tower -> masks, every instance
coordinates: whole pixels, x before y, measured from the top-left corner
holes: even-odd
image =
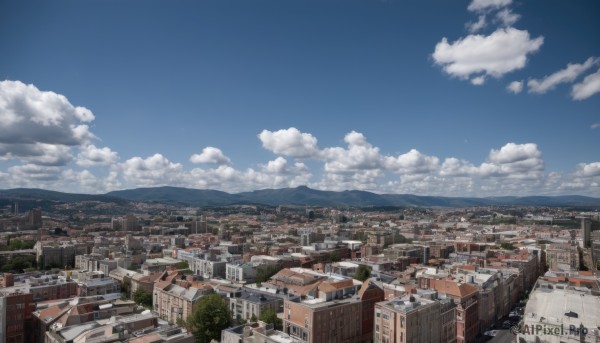
[[[591,245],[591,220],[588,218],[583,217],[585,218],[581,218],[581,226],[583,241],[583,247],[588,249]]]

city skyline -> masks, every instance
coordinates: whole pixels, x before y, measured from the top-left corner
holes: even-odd
[[[305,185],[322,190],[364,190],[380,193],[405,193],[447,196],[552,195],[576,194],[600,197],[600,46],[593,32],[600,32],[598,2],[477,0],[456,2],[344,1],[179,2],[163,5],[160,1],[0,2],[0,41],[5,51],[0,66],[0,136],[0,189],[31,187],[71,192],[100,193],[121,189],[167,185],[234,192]]]

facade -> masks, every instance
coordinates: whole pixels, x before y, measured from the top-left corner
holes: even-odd
[[[581,218],[581,227],[583,243],[583,248],[589,248],[591,245],[591,220],[588,218]]]
[[[254,293],[243,291],[237,296],[229,298],[229,305],[232,317],[235,319],[249,320],[253,318],[260,318],[262,312],[268,309],[272,309],[276,312],[280,312],[280,308],[283,304],[283,300],[281,298],[261,293],[254,294]]]
[[[48,244],[38,241],[33,248],[36,250],[36,256],[38,263],[38,268],[43,269],[52,267],[59,268],[63,268],[66,266],[75,267],[75,255],[83,255],[88,253],[88,246],[85,244],[60,244],[52,243]]]
[[[193,270],[194,274],[203,276],[205,278],[210,278],[219,277],[226,278],[226,269],[227,261],[206,259],[194,258],[189,264],[191,270]]]
[[[546,257],[549,269],[549,270],[554,271],[575,271],[579,269],[580,262],[579,257],[579,249],[577,245],[573,244],[550,244],[546,250]]]
[[[12,293],[0,291],[0,343],[23,343],[32,341],[30,335],[31,331],[30,328],[34,306],[32,294]]]
[[[452,337],[453,331],[454,318],[453,307],[449,298],[443,301],[424,298],[417,295],[410,294],[400,298],[378,303],[375,306],[375,321],[374,342],[378,343],[382,342],[433,343],[444,343],[456,340],[456,336]]]
[[[255,268],[252,263],[242,263],[244,264],[236,263],[226,263],[226,279],[233,282],[237,283],[241,283],[254,282],[256,279],[257,272]]]
[[[480,331],[479,308],[479,291],[476,287],[467,283],[460,283],[455,280],[444,278],[420,277],[418,281],[420,288],[434,290],[452,300],[456,306],[456,335],[457,343],[466,343],[473,342]]]
[[[209,285],[201,285],[197,287],[183,287],[176,284],[167,283],[166,285],[158,285],[154,288],[153,301],[154,311],[158,313],[160,318],[171,323],[177,323],[178,320],[186,320],[192,313],[196,305],[202,296],[213,292],[213,288]]]
[[[102,295],[120,292],[120,283],[116,280],[112,278],[108,277],[100,277],[87,280],[79,285],[79,296],[91,296]]]

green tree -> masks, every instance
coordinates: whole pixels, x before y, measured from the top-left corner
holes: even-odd
[[[122,281],[121,282],[121,293],[127,294],[126,295],[126,297],[130,297],[131,295],[131,279],[128,277],[124,277]]]
[[[282,321],[281,319],[277,317],[277,312],[270,308],[263,311],[262,312],[259,318],[262,321],[266,323],[273,324],[275,330],[282,330],[283,326],[282,325]]]
[[[341,259],[340,255],[338,251],[333,251],[329,256],[330,262],[337,262],[341,261]]]
[[[501,248],[505,250],[514,250],[514,247],[512,243],[504,242],[502,243],[501,244]]]
[[[133,297],[133,299],[136,303],[148,308],[152,308],[153,300],[152,295],[151,293],[139,288],[134,292]]]
[[[258,266],[257,271],[256,282],[260,284],[268,280],[274,275],[281,270],[281,266],[277,265],[268,265],[264,266]]]
[[[220,340],[222,330],[230,326],[232,322],[232,320],[227,303],[223,300],[219,294],[213,293],[201,298],[191,316],[188,317],[186,326],[194,335],[197,343],[208,343],[213,339]]]
[[[363,265],[359,265],[355,274],[354,275],[354,279],[361,280],[359,281],[364,281],[368,279],[370,277],[371,273],[370,269],[367,266]]]

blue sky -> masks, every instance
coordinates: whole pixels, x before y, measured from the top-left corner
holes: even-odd
[[[600,58],[600,5],[597,1],[509,0],[441,1],[154,1],[0,1],[0,146],[0,188],[35,187],[72,192],[101,193],[117,189],[166,185],[237,191],[305,185],[322,190],[362,189],[382,193],[466,196],[565,194],[600,195]]]

